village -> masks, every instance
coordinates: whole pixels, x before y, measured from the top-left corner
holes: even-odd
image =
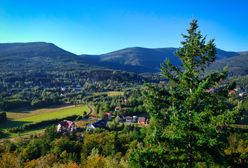
[[[140,92],[141,91],[137,90],[132,93],[126,93],[129,97],[129,99],[125,98],[128,96],[115,96],[110,99],[110,97],[106,95],[98,95],[93,98],[87,99],[93,101],[94,108],[88,104],[90,111],[88,114],[84,112],[80,120],[74,121],[64,120],[58,123],[57,128],[57,132],[62,133],[71,133],[75,132],[79,129],[82,129],[86,131],[93,131],[97,129],[104,129],[111,130],[111,125],[119,125],[121,124],[126,125],[130,125],[132,124],[141,127],[147,126],[149,123],[149,118],[146,112],[139,112],[139,113],[131,111],[131,104],[141,106],[139,105],[144,103],[137,100],[137,96],[140,96]],[[228,88],[228,95],[238,98],[242,99],[246,94],[246,90],[239,86],[234,85],[233,87]],[[121,102],[122,106],[117,106],[110,108],[104,112],[103,110],[100,115],[99,106],[103,102],[111,104],[111,101]],[[223,89],[227,86],[223,85],[217,88],[211,88],[206,90],[207,93],[213,94],[218,91]],[[130,102],[131,99],[136,101],[134,102]],[[110,105],[106,105],[109,107]]]
[[[147,126],[149,124],[149,120],[147,116],[140,116],[132,115],[134,116],[127,115],[125,116],[121,114],[118,114],[118,111],[121,110],[121,107],[117,106],[114,111],[117,116],[114,116],[112,112],[105,112],[103,117],[101,118],[100,119],[98,115],[92,114],[92,110],[89,114],[86,114],[82,115],[81,119],[76,121],[72,121],[66,120],[60,121],[57,126],[57,132],[60,133],[73,133],[77,131],[78,129],[82,130],[83,129],[86,131],[92,131],[98,128],[101,129],[110,129],[108,123],[114,122],[116,125],[120,124],[129,125],[134,124],[132,125],[137,125],[141,127]],[[86,123],[83,125],[79,123],[83,123],[81,122]]]

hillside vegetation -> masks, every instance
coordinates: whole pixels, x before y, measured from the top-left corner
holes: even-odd
[[[210,67],[211,69],[216,70],[223,69],[226,65],[227,69],[228,67],[229,75],[234,77],[236,76],[240,76],[247,75],[248,73],[248,68],[247,64],[248,60],[248,54],[247,52],[243,52],[245,53],[242,53],[238,56],[237,56],[230,58],[217,61]]]

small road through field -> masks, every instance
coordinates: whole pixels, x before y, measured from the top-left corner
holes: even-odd
[[[88,115],[92,114],[93,112],[94,114],[94,109],[90,104],[86,104],[90,111],[89,111]]]

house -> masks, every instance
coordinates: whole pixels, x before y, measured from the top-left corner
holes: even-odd
[[[120,106],[116,106],[115,109],[115,111],[121,110],[121,107]]]
[[[133,121],[133,117],[131,116],[126,116],[125,119],[127,123],[132,123]]]
[[[112,118],[112,113],[110,112],[105,112],[104,114],[104,118],[108,119],[109,120],[113,119]]]
[[[125,98],[124,101],[125,104],[128,104],[129,102],[129,100]]]
[[[215,91],[215,89],[214,88],[210,88],[205,91],[208,93],[214,93]]]
[[[240,87],[237,87],[233,90],[237,92],[236,93],[239,97],[243,97],[246,96],[246,93],[244,89]]]
[[[125,119],[126,123],[136,123],[137,121],[137,116],[126,116]]]
[[[229,90],[228,94],[229,92],[229,95],[235,95],[237,91],[235,90]]]
[[[77,83],[76,88],[81,88],[81,86],[82,85],[78,84]]]
[[[82,86],[79,84],[77,84],[76,87],[75,86],[73,90],[76,92],[80,92],[82,90]]]
[[[149,123],[149,121],[147,117],[138,117],[138,124],[140,124],[145,125]]]
[[[121,114],[119,114],[118,117],[118,122],[123,123],[125,122],[125,117]]]
[[[88,124],[87,123],[86,130],[90,131],[88,130],[92,130],[98,128],[106,128],[107,122],[107,120],[105,119],[101,119],[103,120],[99,120],[92,124]]]
[[[133,117],[132,121],[133,123],[137,123],[138,119],[137,116],[133,116],[132,119]]]
[[[57,132],[62,132],[60,133],[67,132],[74,132],[76,130],[76,126],[74,122],[68,120],[64,120],[60,122],[59,123],[57,127]]]
[[[241,92],[240,94],[239,92],[239,97],[244,97],[246,95],[245,92]]]
[[[64,92],[66,91],[66,88],[65,87],[61,87],[61,91]]]

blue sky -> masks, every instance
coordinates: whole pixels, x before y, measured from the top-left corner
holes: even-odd
[[[215,38],[217,47],[225,50],[234,51],[239,51],[248,50],[248,12],[247,14],[248,1],[244,0],[0,0],[0,42],[27,42],[40,41],[51,42],[67,50],[77,54],[100,54],[123,48],[136,46],[152,48],[169,47],[180,47],[181,33],[185,33],[187,27],[192,18],[198,19],[200,28],[203,34],[210,38]]]

